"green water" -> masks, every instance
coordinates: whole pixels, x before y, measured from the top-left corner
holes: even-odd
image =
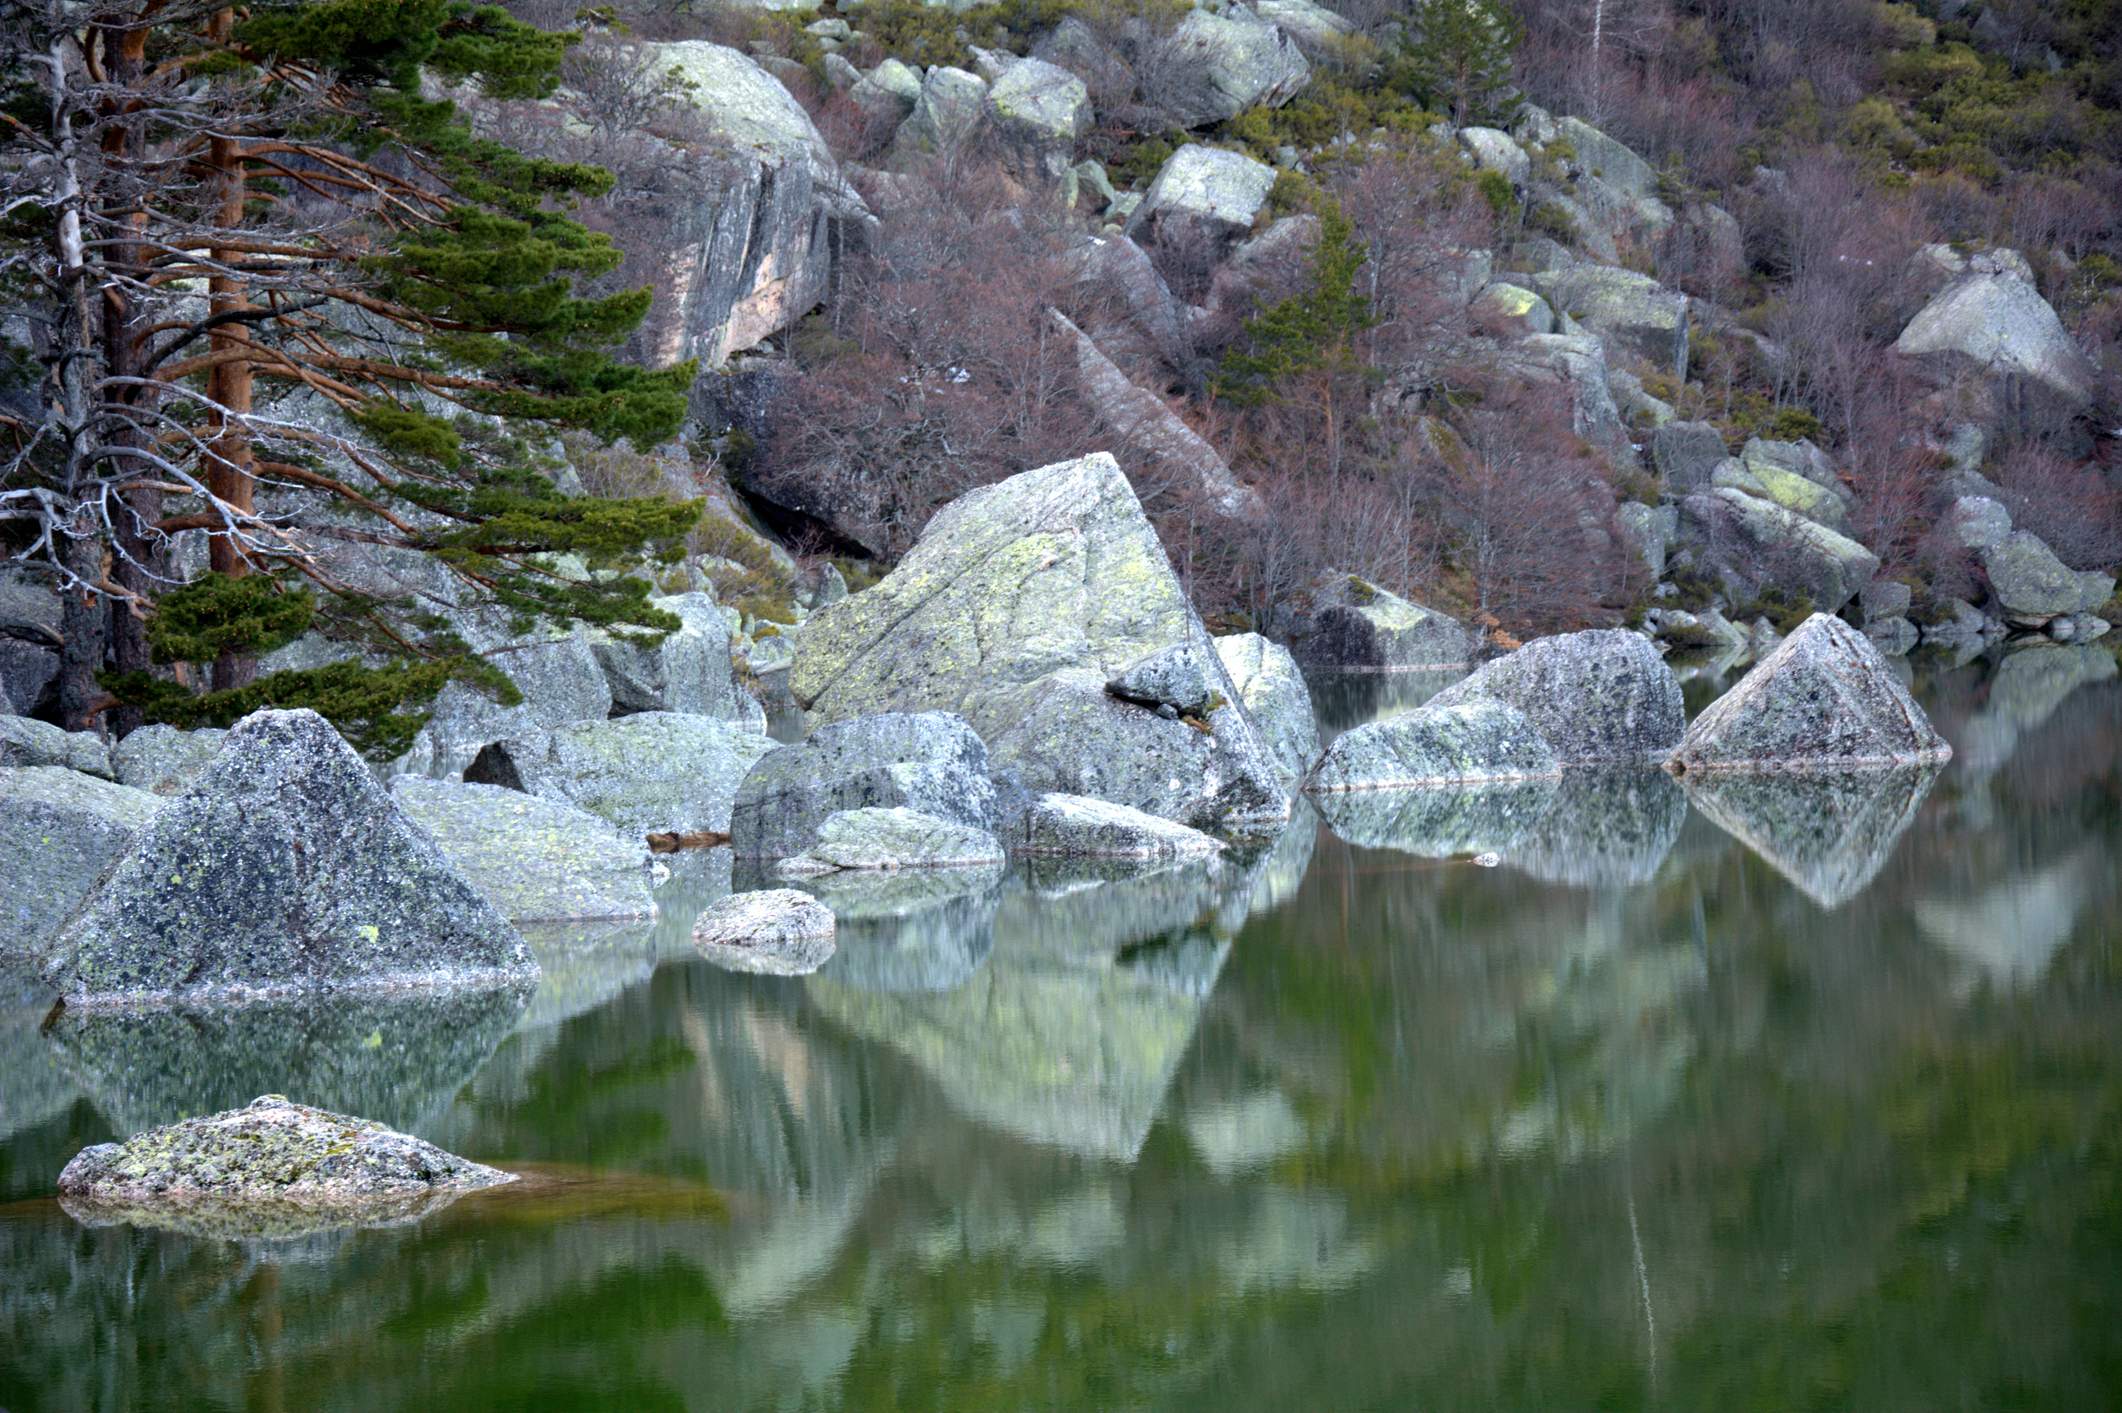
[[[1348,812],[1303,824],[1261,856],[1115,883],[1052,873],[832,899],[844,920],[839,958],[808,980],[736,977],[685,955],[684,908],[716,882],[681,876],[660,929],[539,937],[548,980],[531,1001],[163,1018],[42,1033],[30,988],[0,1022],[0,1409],[35,1409],[2104,1409],[2122,1404],[2122,692],[2104,651],[2049,649],[1923,677],[1918,689],[1959,753],[1944,774],[1792,799],[1688,800],[1662,776],[1579,783],[1558,798]],[[50,1196],[55,1173],[80,1145],[269,1089],[374,1115],[534,1180],[464,1200],[416,1225],[246,1244],[75,1222]]]

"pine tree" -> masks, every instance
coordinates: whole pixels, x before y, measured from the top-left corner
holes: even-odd
[[[1356,361],[1350,341],[1371,324],[1368,301],[1354,291],[1358,273],[1368,258],[1366,248],[1354,239],[1353,226],[1337,203],[1323,197],[1315,202],[1321,229],[1312,253],[1308,288],[1274,304],[1246,322],[1238,348],[1223,357],[1213,384],[1216,395],[1241,407],[1259,406],[1281,394],[1289,384],[1307,374],[1341,368]]]
[[[1520,21],[1496,0],[1413,0],[1412,37],[1399,56],[1404,81],[1428,108],[1444,113],[1456,125],[1509,125],[1522,103],[1511,81],[1513,58],[1523,33]]]
[[[677,557],[698,505],[563,496],[532,454],[532,438],[570,427],[648,447],[677,431],[694,370],[628,367],[611,354],[648,310],[648,291],[587,292],[620,262],[617,248],[567,216],[569,202],[609,186],[599,169],[539,160],[478,136],[455,104],[422,91],[423,80],[509,99],[549,95],[569,42],[466,0],[258,0],[241,7],[170,0],[23,0],[0,13],[1,155],[0,292],[39,323],[41,421],[14,420],[0,448],[0,532],[53,570],[68,602],[61,708],[75,726],[117,703],[129,719],[221,722],[261,705],[314,705],[379,752],[403,747],[424,703],[452,679],[512,697],[505,675],[475,654],[431,605],[344,574],[349,546],[425,562],[447,583],[452,606],[498,608],[522,630],[539,620],[586,621],[649,636],[677,625],[649,605],[643,562]],[[256,679],[256,656],[314,628],[362,660]],[[207,535],[209,574],[180,585],[169,547],[186,530]],[[205,674],[151,671],[156,663],[211,665]]]

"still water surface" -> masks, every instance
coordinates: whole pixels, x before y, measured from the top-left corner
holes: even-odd
[[[34,988],[15,983],[0,1021],[0,1409],[253,1409],[2105,1409],[2122,1403],[2122,692],[2105,650],[2047,648],[1919,677],[1919,691],[1958,753],[1945,773],[1795,790],[1729,790],[1694,801],[1662,775],[1576,779],[1560,792],[1356,804],[1300,823],[1260,855],[1115,882],[1050,870],[834,893],[842,951],[823,973],[796,980],[729,975],[687,954],[684,923],[722,861],[696,857],[670,887],[660,928],[539,936],[548,975],[535,998],[164,1016],[40,1030]],[[244,1242],[77,1223],[50,1197],[55,1173],[78,1147],[273,1090],[409,1127],[455,1151],[535,1176],[405,1227]],[[1396,707],[1396,688],[1358,683],[1321,704],[1330,726]]]

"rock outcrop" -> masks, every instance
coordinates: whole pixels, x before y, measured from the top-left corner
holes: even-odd
[[[770,860],[791,858],[809,851],[833,816],[849,811],[902,809],[991,835],[999,811],[985,743],[963,718],[942,711],[878,713],[822,726],[800,743],[782,746],[759,760],[741,782],[730,818],[731,847],[739,858]]]
[[[1093,125],[1093,111],[1085,82],[1062,67],[1034,58],[1020,58],[1009,64],[995,79],[984,96],[992,123],[1005,139],[1042,156],[1068,153]]]
[[[1685,379],[1688,358],[1689,334],[1689,299],[1685,294],[1666,288],[1650,277],[1625,268],[1597,265],[1579,265],[1530,275],[1531,286],[1556,309],[1604,337],[1610,354],[1624,352],[1651,364],[1655,369]]]
[[[433,1145],[370,1121],[295,1104],[277,1094],[264,1096],[245,1107],[142,1132],[123,1143],[86,1147],[66,1165],[56,1186],[73,1214],[96,1223],[131,1222],[212,1236],[290,1236],[313,1231],[410,1221],[446,1205],[465,1193],[514,1181],[513,1175],[451,1155]]]
[[[1159,45],[1150,60],[1153,98],[1183,127],[1194,128],[1224,121],[1255,105],[1280,106],[1301,91],[1309,77],[1309,65],[1297,45],[1282,30],[1245,5],[1233,5],[1220,12],[1192,9]]]
[[[1397,596],[1358,576],[1329,572],[1311,588],[1307,610],[1290,625],[1294,656],[1312,668],[1350,671],[1409,671],[1465,666],[1473,648],[1465,629],[1449,616]]]
[[[605,721],[585,722],[497,742],[481,751],[463,777],[468,781],[504,787],[569,803],[603,819],[637,840],[651,833],[727,832],[739,784],[756,761],[774,749],[774,742],[756,731],[721,719],[667,712],[646,712]]]
[[[1487,700],[1504,703],[1522,713],[1564,766],[1638,765],[1663,761],[1680,742],[1687,722],[1679,682],[1649,639],[1628,630],[1596,630],[1538,639],[1480,667],[1471,676],[1439,693],[1427,706],[1435,709]]]
[[[936,710],[960,713],[985,741],[996,773],[1013,775],[1028,791],[1091,795],[1199,826],[1280,819],[1288,807],[1270,750],[1253,727],[1131,488],[1110,456],[1098,454],[1025,473],[961,497],[936,514],[913,550],[878,584],[818,613],[804,626],[789,684],[796,699],[826,723],[877,712]],[[1192,719],[1110,695],[1106,685],[1153,654],[1193,644],[1215,700]]]
[[[1972,270],[1943,289],[1911,320],[1894,345],[1898,353],[1938,365],[1946,373],[1971,371],[1986,377],[2019,377],[2031,381],[2067,405],[2083,407],[2091,402],[2092,368],[2051,306],[2017,269],[1995,264],[1989,270]]]
[[[161,798],[60,767],[0,768],[0,909],[0,954],[36,955],[92,889],[103,873],[162,807]]]
[[[1857,542],[1790,509],[1729,485],[1686,497],[1680,505],[1685,538],[1700,548],[1731,584],[1745,592],[1771,586],[1806,595],[1815,609],[1832,614],[1853,599],[1877,574],[1879,558]]]
[[[1090,410],[1107,433],[1132,456],[1146,457],[1161,479],[1174,481],[1217,513],[1233,517],[1252,517],[1261,511],[1259,496],[1235,477],[1219,453],[1154,393],[1133,383],[1074,323],[1058,311],[1049,311],[1055,327],[1075,348],[1078,385]]]
[[[491,785],[402,776],[391,781],[392,799],[434,837],[448,863],[514,922],[645,917],[655,915],[648,851],[641,836],[625,837],[603,819],[565,802]]]
[[[1215,650],[1255,727],[1272,752],[1286,780],[1296,780],[1306,773],[1319,753],[1317,722],[1309,690],[1290,650],[1255,633],[1224,635],[1214,639]]]
[[[1121,805],[1083,797],[1049,793],[1036,798],[1010,825],[1006,836],[1012,853],[1040,857],[1164,860],[1208,856],[1220,852],[1223,846],[1213,838],[1192,828]]]
[[[214,764],[157,814],[55,940],[46,973],[70,1004],[118,1003],[202,992],[522,985],[536,979],[537,967],[523,940],[492,905],[450,867],[429,835],[396,807],[352,749],[315,712],[261,711],[236,724]]]
[[[1935,764],[1950,759],[1951,751],[1877,649],[1859,630],[1825,614],[1814,614],[1696,719],[1670,763],[1686,774],[1714,771],[1803,771]]]
[[[672,297],[658,302],[638,337],[646,354],[660,364],[694,357],[710,369],[801,318],[825,296],[837,232],[866,225],[870,214],[839,173],[830,150],[805,112],[778,79],[741,52],[703,40],[652,45],[655,57],[689,81],[689,99],[707,133],[708,152],[689,157],[698,187],[671,209],[672,225],[662,245],[671,252],[666,282]]]
[[[605,634],[593,640],[595,655],[610,688],[613,711],[623,713],[665,711],[707,716],[764,731],[764,710],[737,680],[732,659],[730,624],[710,593],[695,592],[652,599],[650,605],[679,617],[682,626],[650,647]]]
[[[1335,739],[1306,783],[1314,793],[1384,790],[1559,776],[1562,763],[1531,721],[1515,708],[1495,698],[1479,698],[1456,705],[1420,707],[1413,712],[1360,726]]]
[[[786,877],[801,877],[843,871],[879,871],[996,866],[1004,862],[1003,846],[989,830],[902,806],[870,807],[832,813],[819,825],[816,837],[802,853],[781,861],[776,871]]]

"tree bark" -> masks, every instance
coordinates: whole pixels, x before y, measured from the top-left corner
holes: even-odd
[[[253,408],[254,366],[243,354],[252,341],[249,325],[239,320],[217,326],[209,336],[213,353],[228,356],[213,364],[208,387],[214,433],[209,443],[208,484],[213,495],[241,515],[253,511],[255,502],[254,452],[246,419]],[[246,155],[237,139],[217,136],[210,141],[208,162],[220,189],[220,203],[216,223],[223,234],[234,234],[243,228],[247,195]],[[209,307],[212,315],[240,312],[252,307],[241,279],[224,271],[209,280]],[[211,538],[210,569],[233,578],[247,577],[252,567],[241,545],[225,533]],[[213,688],[221,690],[244,686],[256,676],[256,659],[248,655],[224,652],[213,665]],[[209,31],[217,41],[227,42],[233,30],[233,11],[225,7],[214,15]],[[218,248],[212,253],[216,264],[225,267],[241,258],[237,251]]]

